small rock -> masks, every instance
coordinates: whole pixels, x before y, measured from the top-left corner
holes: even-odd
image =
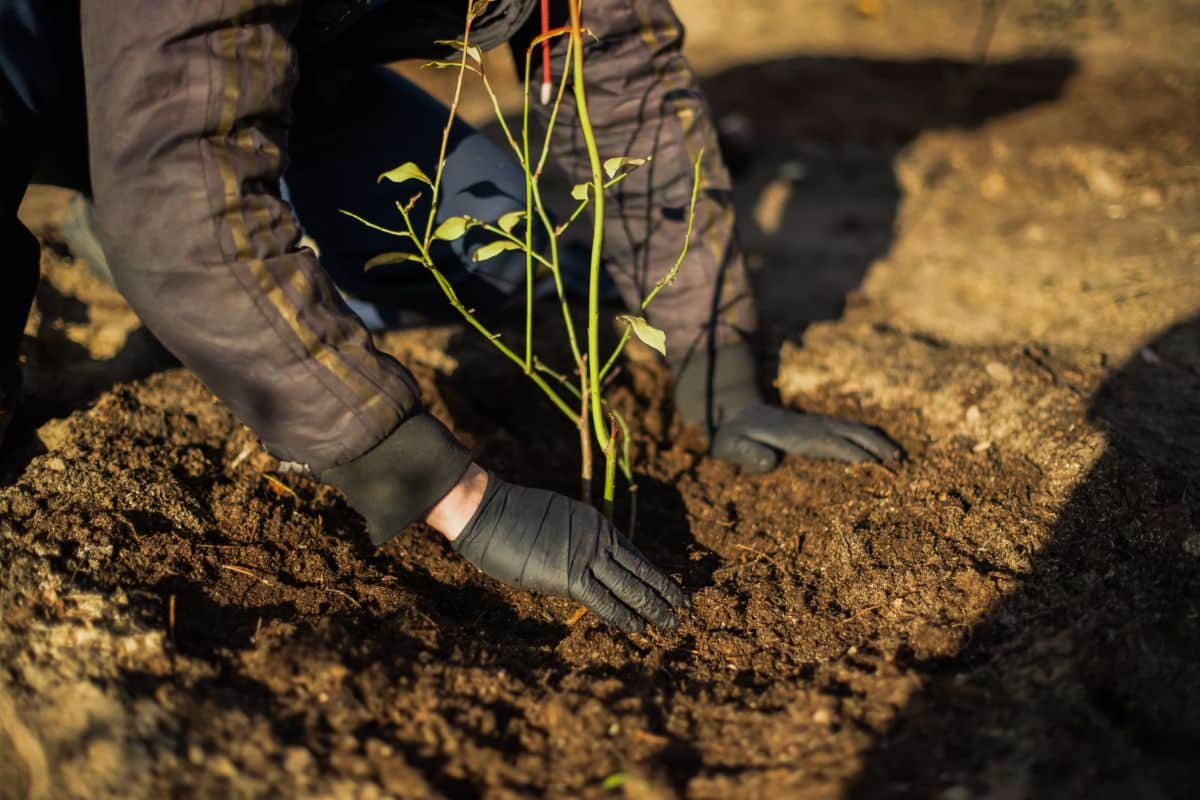
[[[614,721],[608,728],[607,732],[610,737],[617,737],[620,733],[620,725]]]
[[[1162,362],[1161,357],[1153,350],[1149,348],[1143,348],[1139,354],[1144,363],[1153,366],[1159,366]]]
[[[993,442],[984,440],[973,446],[972,452],[978,454],[985,452],[991,448]]]
[[[54,472],[61,473],[65,473],[66,469],[66,463],[62,458],[55,456],[49,456],[43,463],[46,468]]]
[[[980,192],[986,199],[993,200],[999,199],[1007,190],[1007,182],[1003,174],[997,171],[992,171],[980,182]]]
[[[968,425],[977,425],[982,420],[982,414],[977,405],[972,405],[966,410],[965,419]]]
[[[292,746],[285,749],[283,760],[283,768],[289,773],[294,775],[304,773],[309,770],[313,763],[313,757],[306,748]]]
[[[72,431],[70,422],[66,419],[55,419],[47,422],[38,428],[37,436],[42,445],[49,451],[61,449],[66,442],[70,440]]]
[[[1124,191],[1124,184],[1119,178],[1099,165],[1094,165],[1086,172],[1085,179],[1092,193],[1103,199],[1114,200],[1120,197]]]
[[[971,800],[972,794],[968,787],[957,785],[948,788],[941,793],[940,800]]]
[[[228,757],[218,754],[214,754],[206,759],[206,765],[211,772],[219,776],[231,779],[238,775],[238,771],[235,765]]]
[[[817,724],[830,724],[833,720],[833,715],[827,708],[820,708],[812,714],[812,721]]]
[[[993,380],[1002,385],[1011,385],[1014,379],[1011,370],[1000,362],[992,361],[985,366],[985,371]]]
[[[1146,188],[1141,191],[1138,196],[1138,201],[1141,206],[1145,208],[1158,208],[1162,206],[1164,202],[1164,197],[1161,191],[1155,188]]]
[[[1026,226],[1023,230],[1023,235],[1026,240],[1032,243],[1043,243],[1048,239],[1046,227],[1038,224],[1034,223]]]

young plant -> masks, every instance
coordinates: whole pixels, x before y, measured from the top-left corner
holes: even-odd
[[[638,314],[620,316],[626,327],[612,352],[601,358],[600,281],[604,225],[605,193],[652,157],[600,156],[589,112],[584,72],[581,0],[570,0],[570,25],[544,32],[532,41],[526,53],[520,139],[514,137],[486,73],[479,48],[470,43],[472,24],[490,0],[468,0],[467,18],[462,40],[438,42],[458,51],[457,60],[433,62],[425,66],[457,70],[457,79],[441,141],[436,171],[432,179],[412,161],[381,174],[378,181],[424,184],[426,188],[396,205],[405,226],[401,229],[387,228],[347,211],[343,212],[374,229],[409,241],[413,249],[382,254],[368,261],[366,267],[412,261],[430,271],[451,306],[503,356],[518,366],[578,431],[581,455],[581,493],[583,501],[592,503],[593,445],[598,447],[604,458],[602,509],[611,520],[618,468],[629,483],[632,511],[627,533],[632,537],[636,523],[636,488],[630,457],[628,424],[605,398],[604,384],[632,334],[665,356],[665,333],[649,324],[643,314],[660,291],[674,280],[686,256],[693,228],[700,181],[700,157],[695,163],[685,239],[675,264],[642,299]],[[498,123],[524,174],[526,207],[491,221],[455,215],[435,225],[447,148],[467,72],[477,75],[492,103]],[[430,254],[435,240],[456,241],[474,227],[495,234],[496,238],[475,251],[471,258],[478,263],[508,251],[524,252],[526,269],[523,348],[512,349],[465,306]],[[572,188],[571,196],[578,204],[565,221],[555,225],[542,198],[541,179],[549,154],[551,137],[568,84],[572,91],[591,170],[591,179]],[[574,363],[573,377],[552,369],[536,354],[533,330],[535,264],[552,276],[566,338]],[[589,206],[593,218],[588,280],[586,324],[580,340],[561,272],[559,238]],[[549,113],[544,138],[536,155],[530,135],[531,66],[535,49],[560,36],[567,39],[563,70]],[[431,202],[423,226],[413,220],[414,207],[424,191],[430,192]],[[533,225],[540,225],[547,235],[546,253],[534,248]],[[542,100],[549,99],[543,84]]]

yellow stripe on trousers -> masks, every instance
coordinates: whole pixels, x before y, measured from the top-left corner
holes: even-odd
[[[702,195],[700,215],[706,208],[710,215],[709,224],[698,221],[697,229],[703,239],[703,247],[709,251],[719,273],[734,230],[734,214],[732,208],[713,207],[713,202],[704,200]],[[676,20],[664,21],[655,19],[652,11],[645,8],[641,0],[628,0],[640,23],[642,41],[652,55],[662,50],[666,40],[681,37],[682,31]],[[682,101],[674,104],[673,112],[680,125],[682,140],[693,165],[701,150],[693,141],[698,122],[696,110]],[[652,57],[651,61],[660,82],[664,87],[682,90],[689,90],[694,82],[688,73],[689,69],[683,61],[677,60],[678,67],[673,71]],[[714,136],[705,136],[701,145],[708,155],[701,169],[707,174],[719,157],[719,146]],[[723,281],[723,291],[727,295],[737,291],[730,281]],[[722,306],[726,306],[734,298],[722,297]],[[713,128],[711,124],[706,129],[711,132]]]
[[[254,284],[303,346],[308,355],[346,387],[358,401],[356,411],[367,412],[382,426],[394,425],[397,410],[386,395],[364,375],[348,365],[302,320],[263,259],[257,257],[249,234],[243,201],[230,147],[252,152],[254,146],[248,137],[238,136],[231,142],[238,111],[240,66],[236,28],[224,28],[217,33],[224,82],[218,128],[213,135],[215,156],[224,195],[225,210],[224,219],[233,239],[235,260],[246,267]],[[311,292],[303,275],[293,288],[302,294]],[[259,63],[255,68],[255,79],[261,78],[265,92],[266,77]],[[271,54],[276,58],[287,58],[276,53]],[[283,50],[282,38],[277,45]]]

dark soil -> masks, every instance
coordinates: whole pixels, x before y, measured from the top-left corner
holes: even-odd
[[[720,114],[745,113],[760,137],[738,184],[755,271],[773,337],[782,342],[775,388],[788,406],[868,420],[902,443],[908,458],[895,468],[793,459],[759,477],[707,458],[702,442],[674,419],[664,371],[635,357],[617,383],[617,402],[635,423],[639,486],[637,544],[693,592],[694,608],[676,632],[623,636],[566,602],[514,591],[483,577],[421,525],[375,550],[340,494],[281,467],[188,372],[172,367],[108,289],[54,246],[53,220],[44,222],[46,283],[29,330],[30,401],[0,464],[0,797],[480,796],[779,797],[1195,797],[1200,779],[1200,263],[1200,182],[1195,73],[1068,77],[1077,66],[1044,59],[978,75],[942,63],[876,70],[860,60],[815,59],[764,66],[779,88],[837,84],[895,96],[969,73],[992,89],[963,119],[932,89],[923,101],[862,117],[851,102],[818,124],[813,108],[794,108],[771,136],[734,85],[772,86],[736,71],[712,80]],[[415,371],[431,408],[474,448],[480,462],[512,480],[575,493],[574,433],[475,338],[451,327],[393,333],[382,342]],[[801,158],[810,170],[773,212],[758,204],[783,164]],[[1107,126],[1090,125],[1113,98],[1143,92],[1138,110]]]

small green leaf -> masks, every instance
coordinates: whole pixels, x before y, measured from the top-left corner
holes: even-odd
[[[482,246],[473,253],[472,258],[473,262],[478,262],[490,259],[503,252],[513,250],[522,249],[522,245],[508,240],[498,240]]]
[[[519,210],[506,213],[499,218],[497,224],[505,233],[511,233],[515,227],[525,216],[525,211]]]
[[[446,219],[439,224],[433,234],[435,238],[447,241],[454,241],[462,237],[475,221],[467,217],[461,216],[454,216]]]
[[[466,55],[478,64],[481,63],[482,54],[480,49],[474,45],[470,45],[465,47]],[[453,48],[461,52],[465,49],[462,41],[456,40],[436,40],[435,44],[445,45]]]
[[[460,62],[440,61],[433,61],[422,64],[422,68],[449,69],[460,69],[464,68],[468,71],[476,74],[480,74],[479,69],[469,64],[464,65]]]
[[[382,174],[378,177],[377,182],[381,182],[385,179],[395,183],[402,183],[412,179],[418,180],[428,185],[432,186],[432,181],[414,162],[407,162],[400,166]]]
[[[637,316],[622,315],[618,319],[625,321],[629,324],[635,336],[644,343],[665,357],[666,353],[665,332],[650,325],[643,317]]]
[[[424,263],[420,257],[414,253],[404,252],[390,252],[381,254],[370,259],[365,264],[364,269],[369,270],[378,266],[408,262],[413,262]]]
[[[581,201],[588,200],[591,183],[581,183],[574,186],[571,191],[570,196],[575,199]]]
[[[628,780],[628,775],[619,772],[611,775],[604,779],[602,783],[602,788],[607,791],[613,791],[623,786]]]
[[[642,158],[630,157],[613,157],[604,161],[603,168],[609,179],[613,178],[622,167],[628,167],[635,168],[644,164],[651,160],[651,157]]]

